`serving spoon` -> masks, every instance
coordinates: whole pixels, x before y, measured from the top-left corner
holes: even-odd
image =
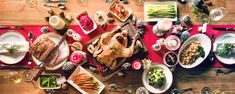
[[[44,6],[49,7],[55,7],[59,8],[63,10],[66,8],[66,4],[64,3],[59,3],[58,5],[46,4],[48,3],[44,4]]]
[[[34,36],[32,32],[31,31],[28,33],[29,43],[30,47],[34,38]],[[28,65],[32,64],[32,57],[30,56],[29,58]]]
[[[132,65],[129,63],[125,63],[121,66],[123,67],[113,73],[109,75],[108,75],[102,79],[104,80],[102,81],[106,81],[113,77],[114,75],[123,70],[126,69]]]

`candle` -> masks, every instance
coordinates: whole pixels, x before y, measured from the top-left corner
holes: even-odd
[[[70,55],[69,59],[74,65],[78,65],[76,64],[83,62],[84,58],[82,54],[75,51],[76,52],[74,52]]]
[[[138,60],[134,60],[136,61],[133,61],[132,66],[133,69],[138,70],[142,67],[142,63]]]

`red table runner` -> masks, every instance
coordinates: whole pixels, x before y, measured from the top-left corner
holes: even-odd
[[[152,25],[146,25],[145,28],[145,32],[146,32],[143,38],[142,39],[144,42],[148,50],[148,52],[141,56],[140,59],[145,58],[152,60],[154,62],[163,63],[163,56],[168,50],[164,47],[159,51],[157,52],[152,50],[151,47],[156,41],[156,40],[160,38],[160,37],[155,36],[152,31]],[[106,29],[105,30],[99,26],[98,27],[97,29],[90,34],[88,35],[84,34],[78,25],[72,25],[69,27],[78,33],[82,36],[82,44],[85,45],[88,41],[105,32],[106,31],[108,31],[114,27],[116,26],[114,25],[108,25]],[[24,25],[23,26],[24,30],[15,30],[25,36],[25,37],[28,42],[29,38],[27,36],[28,32],[32,31],[35,36],[35,38],[42,34],[41,29],[44,26],[46,26],[51,27],[47,25]],[[220,35],[229,31],[221,31],[213,30],[212,28],[213,26],[224,27],[235,27],[235,25],[208,25],[206,35],[211,36],[212,33],[216,34],[215,35],[215,39]],[[215,62],[212,63],[206,60],[198,67],[213,67],[217,68],[226,67],[231,67],[235,66],[235,65],[231,66],[232,65],[224,65],[221,63],[216,59]],[[191,26],[192,30],[190,33],[191,36],[195,34],[198,34],[198,27],[202,25],[193,25],[194,26]],[[28,53],[25,58],[19,63],[17,64],[27,64],[29,55]],[[93,62],[92,57],[88,57],[88,62],[92,64]],[[0,30],[0,35],[5,32],[7,32],[7,30]],[[85,49],[87,48],[83,47],[83,51],[87,51]],[[34,67],[35,65],[36,64],[32,64],[31,67]],[[166,34],[163,38],[167,37],[168,34]],[[50,28],[51,31],[54,31],[52,30],[54,29]],[[3,64],[1,61],[0,64]]]

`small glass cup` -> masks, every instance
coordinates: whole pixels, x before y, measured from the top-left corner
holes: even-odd
[[[31,71],[30,70],[26,70],[25,72],[24,70],[23,77],[25,82],[29,82],[32,81],[33,77],[33,75]]]
[[[211,22],[211,20],[209,16],[205,14],[201,14],[203,15],[200,15],[199,19],[198,19],[200,23],[205,24],[203,23],[207,23],[210,24]]]
[[[33,8],[37,6],[37,0],[26,0],[26,5],[30,7],[31,8]]]

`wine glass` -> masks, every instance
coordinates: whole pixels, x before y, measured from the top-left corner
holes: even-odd
[[[82,6],[86,6],[88,4],[88,0],[78,0],[79,5]]]
[[[33,8],[37,6],[37,0],[26,0],[26,4],[31,8]]]
[[[5,76],[5,77],[3,78],[8,79],[12,82],[16,84],[21,82],[22,80],[22,76],[19,72],[15,71],[11,72],[10,72],[6,75]]]
[[[220,8],[216,8],[211,10],[209,15],[212,20],[214,21],[218,21],[222,19],[227,13],[227,12],[224,7],[218,7]]]
[[[135,0],[136,5],[140,6],[144,4],[144,0]]]

